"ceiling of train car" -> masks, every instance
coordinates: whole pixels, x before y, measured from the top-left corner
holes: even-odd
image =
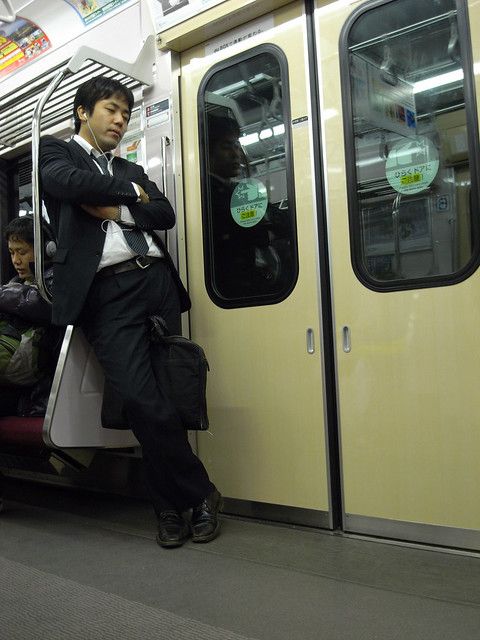
[[[455,4],[454,0],[434,0],[430,2],[420,3],[416,0],[403,0],[379,7],[374,11],[364,13],[350,31],[348,37],[350,51],[357,52],[379,66],[388,65],[389,59],[394,60],[393,70],[404,79],[415,81],[428,74],[431,69],[439,65],[451,66],[457,64],[459,43],[456,23]],[[428,32],[428,48],[425,44],[426,28]]]
[[[402,0],[391,2],[361,14],[361,18],[356,21],[349,33],[349,43],[353,46],[366,44],[377,37],[383,41],[387,33],[393,35],[406,29],[410,30],[412,26],[431,20],[433,16],[440,16],[456,10],[455,0]]]
[[[367,60],[390,75],[393,83],[397,77],[414,85],[427,78],[461,70],[461,45],[457,28],[455,0],[431,0],[427,2],[418,2],[418,0],[403,0],[383,5],[361,15],[348,33],[349,52]],[[460,109],[463,105],[463,77],[460,73],[457,81],[416,93],[416,105],[418,114],[432,111],[432,106],[437,112],[458,103]],[[428,36],[428,46],[424,45]]]
[[[207,112],[229,112],[239,124],[241,131],[241,142],[250,161],[253,162],[278,154],[284,155],[284,117],[282,105],[282,97],[283,89],[278,60],[268,53],[256,56],[220,71],[209,80],[206,95]]]

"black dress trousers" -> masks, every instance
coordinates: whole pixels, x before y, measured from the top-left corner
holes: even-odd
[[[148,319],[153,314],[163,316],[171,333],[181,333],[179,298],[168,268],[162,259],[145,269],[137,269],[103,277],[97,275],[92,285],[82,314],[81,325],[101,364],[106,378],[124,401],[124,409],[133,432],[141,445],[148,482],[156,512],[174,508],[180,512],[197,505],[214,490],[204,466],[191,449],[186,433],[172,404],[156,381],[151,360]]]

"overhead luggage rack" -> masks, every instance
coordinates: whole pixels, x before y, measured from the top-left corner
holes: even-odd
[[[0,154],[22,145],[30,141],[31,135],[32,120],[36,104],[43,93],[62,69],[66,67],[65,63],[58,66],[46,74],[16,90],[0,98]],[[90,78],[99,75],[103,75],[118,80],[133,90],[141,86],[142,82],[123,73],[114,70],[100,63],[89,60],[84,63],[79,71],[73,75],[65,76],[54,95],[45,106],[42,118],[42,131],[63,123],[72,116],[72,109],[73,99],[77,89],[81,84]]]

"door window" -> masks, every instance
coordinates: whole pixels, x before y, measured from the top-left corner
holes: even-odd
[[[221,307],[240,307],[276,303],[286,298],[295,285],[298,270],[293,182],[289,129],[290,123],[286,61],[281,51],[272,45],[264,45],[213,67],[203,81],[199,91],[199,121],[200,129],[203,225],[206,287],[212,300]]]
[[[421,3],[416,0],[396,0],[361,10],[352,16],[342,35],[343,72],[346,113],[346,152],[349,180],[349,207],[353,266],[358,276],[370,288],[383,290],[453,283],[469,275],[478,263],[478,221],[472,212],[478,211],[475,159],[478,155],[477,132],[472,91],[472,66],[464,1],[442,0]]]

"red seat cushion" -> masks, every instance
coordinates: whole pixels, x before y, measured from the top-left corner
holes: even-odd
[[[9,416],[5,417],[0,417],[0,447],[2,443],[9,444],[17,444],[37,447],[44,445],[42,434],[44,419],[43,417],[28,417]]]

